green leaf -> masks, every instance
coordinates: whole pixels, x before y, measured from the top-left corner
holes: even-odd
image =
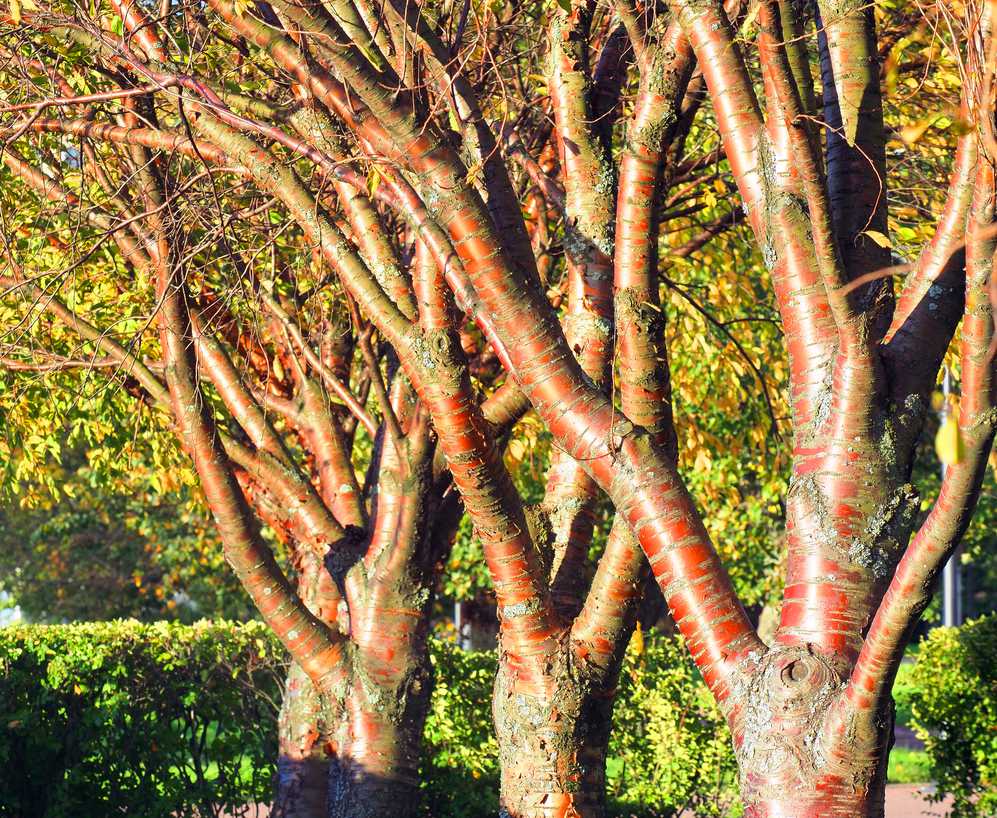
[[[366,183],[368,193],[371,198],[373,198],[382,178],[376,166],[371,166],[368,172]]]

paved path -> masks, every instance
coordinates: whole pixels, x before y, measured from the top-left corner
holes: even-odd
[[[950,802],[933,803],[925,800],[925,794],[934,790],[931,784],[889,784],[886,789],[886,803],[885,818],[946,818]],[[695,818],[695,816],[684,812],[678,818]]]
[[[886,818],[940,818],[947,815],[950,801],[932,803],[924,800],[924,793],[932,789],[930,785],[913,785],[896,784],[887,786],[886,807]]]
[[[944,818],[947,814],[947,803],[931,803],[924,800],[924,792],[931,790],[931,785],[917,784],[912,785],[895,784],[887,786],[885,818]],[[251,810],[245,818],[266,818],[269,809],[262,805],[258,805],[255,810]]]

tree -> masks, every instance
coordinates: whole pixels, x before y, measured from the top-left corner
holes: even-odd
[[[58,139],[33,146],[35,164],[11,151],[4,158],[10,172],[43,200],[30,220],[51,230],[25,233],[8,284],[18,299],[9,316],[19,356],[7,361],[8,370],[27,373],[108,370],[132,395],[166,409],[196,467],[228,556],[263,613],[319,689],[317,698],[297,667],[288,680],[282,723],[282,808],[303,792],[302,813],[321,811],[325,751],[362,784],[352,790],[334,776],[329,794],[333,809],[352,816],[360,807],[397,815],[400,803],[412,805],[413,768],[425,701],[425,625],[434,574],[422,565],[421,586],[405,582],[427,552],[406,560],[406,551],[440,509],[420,499],[431,452],[424,406],[436,407],[438,433],[453,415],[447,394],[427,392],[437,363],[451,370],[465,396],[471,384],[451,360],[450,312],[438,274],[448,268],[449,240],[429,224],[404,179],[374,165],[365,180],[340,165],[330,180],[340,202],[339,221],[360,253],[352,258],[377,273],[366,293],[342,293],[321,266],[352,246],[322,244],[312,267],[300,268],[309,251],[264,201],[202,184],[205,206],[188,228],[199,201],[188,193],[204,175],[196,161],[184,167],[175,153],[158,160],[145,149],[176,149],[195,160],[226,161],[222,149],[240,155],[240,176],[271,175],[301,217],[319,206],[295,176],[221,119],[211,142],[135,125],[175,116],[174,128],[207,123],[145,101],[142,108],[129,90],[98,93],[97,104],[126,105],[111,129],[82,120],[33,120],[29,129],[85,136],[79,152],[62,151]],[[525,735],[510,712],[503,743],[509,805],[532,799],[521,753],[592,726],[586,745],[592,758],[577,803],[600,809],[612,689],[642,590],[643,557],[620,525],[583,611],[581,603],[597,488],[568,457],[558,458],[541,508],[529,515],[513,491],[494,442],[528,404],[510,383],[475,405],[471,441],[459,417],[441,446],[469,486],[484,463],[490,481],[473,500],[475,520],[511,617],[519,570],[495,553],[510,532],[493,527],[509,511],[515,515],[513,547],[527,548],[531,574],[543,563],[545,593],[559,594],[563,618],[592,632],[581,640],[591,646],[582,689],[555,696],[575,658],[565,651],[560,665],[520,679],[517,668],[534,637],[506,628],[502,685],[529,696],[548,729]],[[282,576],[254,531],[244,500],[290,549],[299,567],[299,598],[341,634],[325,633],[299,611],[293,624],[274,616],[250,564],[268,571],[263,581],[279,585]],[[593,347],[589,365],[602,381],[609,374],[605,326],[587,327],[586,248],[573,249],[567,297],[552,286],[582,330],[575,340]],[[351,436],[360,422],[374,438],[377,451],[365,460],[376,513],[365,536],[351,531],[363,523],[351,503],[360,486],[325,437]],[[65,97],[73,91],[66,76],[26,47],[11,52],[10,72],[19,79],[39,73]],[[444,504],[427,553],[441,558],[460,511],[443,475],[435,473],[436,505]],[[322,109],[303,106],[292,114],[291,126],[342,158],[335,131]],[[352,394],[338,356],[349,360],[334,314],[347,307],[366,371]],[[421,598],[414,649],[407,644],[408,626],[375,593],[393,579],[396,599]],[[395,349],[376,345],[351,298],[369,313],[371,296],[393,319],[379,330]],[[369,673],[384,651],[399,666],[393,688],[371,695]],[[723,210],[674,255],[687,255],[739,220]],[[110,236],[120,253],[108,266],[95,268],[90,282],[67,285],[66,273],[93,264]],[[473,367],[476,382],[487,384],[498,363],[486,346]],[[406,204],[409,223],[400,230],[393,212],[377,213],[370,199]],[[397,327],[418,315],[422,333],[399,351]],[[86,247],[71,247],[58,235],[65,225],[78,237],[87,223],[96,230]],[[711,160],[709,155],[690,160],[674,181],[688,185]],[[127,280],[158,281],[155,304],[147,304]],[[161,192],[136,213],[121,190]],[[318,500],[304,474],[295,473],[289,446],[305,454]],[[159,308],[160,344],[144,338],[147,312]],[[549,217],[547,200],[538,197],[535,236],[541,242]],[[368,389],[381,407],[384,428],[378,432],[365,407]],[[327,410],[323,386],[343,400],[354,416]],[[367,561],[381,558],[395,575],[366,578]],[[69,59],[76,83],[97,47]],[[355,651],[350,675],[339,670],[344,636]],[[563,208],[578,199],[549,181],[546,189]],[[197,381],[189,347],[196,349],[200,375],[214,386],[215,400]],[[401,357],[409,382],[424,386],[417,404],[392,355]],[[26,254],[47,243],[56,251],[39,265]],[[325,653],[317,659],[297,642],[303,632]],[[400,455],[394,442],[411,433],[419,444]],[[481,340],[464,327],[461,347],[475,351]],[[692,116],[670,136],[678,154]],[[316,597],[316,587],[329,598],[341,589],[347,609]],[[523,150],[521,158],[541,184],[545,173]],[[139,303],[108,302],[108,284],[116,297],[127,294]],[[279,610],[297,605],[289,590],[283,589]],[[85,214],[83,226],[62,206],[67,202]],[[314,242],[316,224],[304,218],[304,235]],[[254,230],[268,237],[262,247],[251,249]],[[616,593],[618,609],[605,610],[606,595]],[[52,296],[33,271],[66,296]],[[315,568],[308,547],[328,557]],[[599,283],[605,310],[611,279]],[[271,262],[261,272],[252,260],[261,254]],[[320,236],[340,226],[322,218]],[[219,200],[240,218],[223,218]],[[461,463],[461,449],[469,444],[472,458]],[[412,290],[401,270],[414,269]],[[125,325],[132,331],[124,336],[108,327]],[[369,546],[363,560],[353,540]],[[86,50],[98,44],[82,34]],[[56,30],[80,32],[74,23]]]
[[[31,152],[41,171],[10,150],[2,157],[8,169],[41,199],[40,209],[15,213],[4,279],[14,297],[5,316],[9,350],[32,352],[4,362],[6,370],[29,380],[11,379],[7,407],[13,419],[25,406],[29,417],[11,425],[7,443],[20,472],[58,452],[61,426],[74,435],[85,417],[120,428],[128,421],[100,404],[127,395],[132,412],[165,421],[195,465],[199,482],[216,521],[227,560],[293,658],[280,716],[281,755],[275,813],[288,816],[361,813],[401,814],[417,805],[417,769],[431,673],[427,651],[428,618],[438,573],[459,519],[459,502],[433,458],[428,421],[366,324],[351,319],[346,303],[325,292],[305,309],[306,299],[268,289],[262,321],[235,293],[217,293],[226,270],[203,270],[205,248],[232,238],[223,231],[184,231],[184,215],[169,210],[181,200],[171,186],[185,182],[138,143],[122,153],[99,153],[88,143],[76,157],[50,153],[46,144]],[[309,258],[295,237],[285,246],[264,200],[225,196],[225,203],[243,212],[243,230],[260,229],[274,258]],[[349,192],[343,201],[351,231],[377,244],[376,216],[367,197]],[[94,274],[57,295],[24,268],[63,275],[67,269],[91,269]],[[7,69],[41,73],[63,93],[73,90],[60,71],[14,52]],[[499,429],[519,412],[505,391],[485,409]],[[124,130],[155,111],[139,102],[126,108]],[[296,573],[296,588],[276,559],[275,539]],[[230,254],[237,276],[251,275],[255,267]],[[151,313],[161,329],[158,342],[146,335]],[[142,288],[128,291],[137,277],[154,298],[143,303]],[[94,388],[93,380],[106,372],[111,389]],[[379,421],[368,409],[368,394],[382,411]],[[249,508],[268,526],[266,540]],[[100,204],[89,208],[92,181]],[[25,221],[45,228],[19,233]],[[70,168],[58,175],[49,158]],[[160,463],[178,470],[167,453]],[[381,380],[387,368],[392,394]],[[383,275],[399,275],[386,263]],[[112,240],[118,255],[103,249]]]
[[[0,388],[11,387],[2,400],[5,433],[0,445],[0,456],[9,472],[0,486],[0,589],[28,622],[57,622],[122,618],[193,620],[208,617],[246,619],[253,615],[240,586],[225,565],[219,545],[204,509],[176,457],[167,434],[151,435],[147,424],[127,424],[136,414],[133,396],[105,388],[101,378],[93,378],[88,386],[80,370],[40,373],[1,371]]]
[[[22,508],[14,506],[0,510],[0,587],[28,622],[92,621],[120,618],[192,620],[209,617],[245,619],[253,615],[239,586],[225,566],[215,536],[200,504],[193,503],[185,491],[158,494],[142,486],[140,480],[108,490],[95,491],[89,483],[86,466],[75,468],[70,467],[57,476],[74,494],[43,499],[38,506]]]
[[[281,205],[337,279],[357,329],[372,321],[417,396],[413,418],[432,425],[453,482],[480,538],[495,588],[502,629],[495,707],[504,810],[514,816],[598,815],[613,673],[633,619],[647,561],[694,658],[731,725],[748,815],[880,815],[892,724],[890,684],[935,577],[969,524],[996,427],[991,289],[994,191],[993,50],[989,4],[933,8],[963,88],[962,136],[942,217],[895,298],[891,279],[887,148],[878,42],[875,8],[855,2],[818,2],[813,16],[789,1],[763,0],[747,9],[705,0],[672,0],[667,7],[562,3],[528,8],[281,2],[151,10],[120,0],[120,31],[80,9],[16,9],[41,71],[55,70],[53,38],[65,38],[102,89],[34,97],[7,135],[46,131],[180,153],[220,165]],[[704,166],[683,158],[692,123],[708,99],[749,226],[776,294],[787,351],[794,450],[786,505],[788,553],[780,625],[770,646],[755,633],[680,472],[659,293],[659,223],[667,223],[684,179]],[[335,702],[344,641],[305,609],[275,571],[234,480],[239,450],[214,430],[199,391],[190,343],[210,352],[205,320],[187,297],[187,216],[160,161],[134,163],[149,200],[134,221],[149,277],[157,279],[163,362],[175,419],[216,517],[227,554],[263,613],[319,689]],[[474,387],[454,306],[471,318],[512,379],[495,395],[532,405],[558,449],[546,495],[554,515],[528,515],[499,454],[498,435]],[[919,502],[909,475],[937,371],[961,321],[961,395],[957,425],[947,431],[948,473],[932,510],[914,533]],[[568,288],[564,331],[544,289],[548,210],[559,210]],[[350,222],[348,239],[324,205],[326,186],[381,202],[393,220]],[[581,581],[592,507],[601,489],[618,514],[589,588]],[[239,258],[234,224],[214,242],[267,311],[283,307],[276,273],[261,281]],[[122,124],[40,117],[44,108],[134,100],[138,113]],[[282,107],[247,94],[206,43],[227,42],[236,72],[261,70],[282,95]],[[530,91],[538,30],[548,46],[549,119]],[[239,413],[250,401],[225,400],[258,450],[280,457],[266,427]],[[4,158],[17,176],[51,197],[51,178],[9,153]],[[694,249],[731,223],[729,214],[698,230]],[[51,303],[12,263],[18,290]],[[532,183],[521,195],[509,170],[519,163]],[[385,438],[401,440],[384,398]],[[113,353],[134,372],[143,362],[126,350]],[[281,606],[269,605],[263,587],[280,589]],[[211,188],[215,222],[229,226]],[[367,362],[372,388],[378,388],[378,366]],[[212,383],[225,392],[224,364]],[[881,14],[910,20],[886,3]],[[819,98],[810,70],[820,64]],[[680,179],[671,199],[659,192]]]

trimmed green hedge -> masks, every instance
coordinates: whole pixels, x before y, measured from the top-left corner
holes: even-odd
[[[997,816],[997,614],[964,624],[959,628],[935,628],[920,646],[916,661],[902,689],[897,692],[898,708],[909,708],[914,729],[924,742],[940,798],[946,793],[954,795],[953,818]]]
[[[61,626],[17,626],[0,630],[0,815],[39,818],[101,818],[126,814],[148,817],[239,815],[241,805],[269,800],[276,746],[275,726],[284,662],[278,643],[261,623],[144,624],[123,621]],[[727,731],[681,645],[671,639],[648,639],[646,652],[629,655],[621,679],[607,775],[612,815],[651,818],[671,815],[689,804],[702,816],[729,814],[734,769]],[[437,682],[426,727],[425,814],[434,818],[468,818],[497,813],[498,766],[489,710],[496,657],[489,653],[466,653],[435,639],[431,647]]]
[[[263,623],[234,624],[201,622],[191,626],[120,621],[59,626],[16,626],[0,630],[0,815],[23,818],[98,818],[127,815],[155,818],[240,814],[245,804],[268,799],[276,747],[275,722],[284,670],[282,652]]]

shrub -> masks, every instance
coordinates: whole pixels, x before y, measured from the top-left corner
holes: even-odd
[[[924,741],[931,765],[931,774],[937,785],[939,799],[949,792],[954,798],[953,818],[968,816],[992,816],[997,814],[997,614],[967,623],[959,628],[935,628],[921,645],[916,663],[910,677],[911,689],[908,694],[914,729]]]
[[[607,771],[611,815],[646,818],[672,815],[687,807],[699,817],[740,815],[736,789],[736,767],[730,734],[717,707],[680,639],[649,638],[645,652],[637,654],[632,645],[622,671],[615,707]]]
[[[74,625],[14,627],[0,630],[0,816],[56,818],[134,815],[143,817],[240,815],[246,804],[270,801],[276,745],[276,714],[285,666],[279,643],[261,623],[144,624],[123,621]],[[642,652],[630,651],[621,676],[608,764],[610,815],[643,818],[670,816],[689,805],[701,816],[729,814],[734,767],[728,732],[680,641],[655,637]],[[491,693],[497,663],[494,653],[466,653],[447,642],[433,640],[430,651],[437,679],[425,731],[424,814],[433,818],[469,818],[496,814],[499,771],[491,721]]]
[[[201,622],[191,626],[120,621],[60,626],[18,626],[0,629],[0,788],[0,816],[66,818],[132,815],[146,817],[239,815],[245,805],[270,798],[272,761],[276,756],[275,720],[284,667],[278,646],[262,623]]]
[[[432,640],[431,654],[435,675],[434,688],[425,729],[425,758],[422,778],[424,813],[432,818],[467,818],[498,814],[498,751],[492,728],[491,707],[492,688],[497,668],[496,655],[492,652],[465,652],[451,642]]]

